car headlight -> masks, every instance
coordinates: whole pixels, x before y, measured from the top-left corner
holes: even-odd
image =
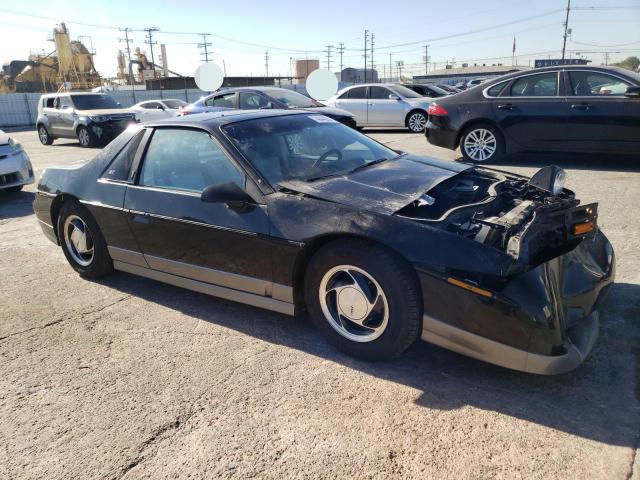
[[[108,121],[108,117],[104,116],[89,116],[89,119],[95,122],[101,123],[99,122],[104,122]]]
[[[21,143],[17,142],[11,138],[9,138],[8,144],[10,145],[13,154],[19,153],[23,151],[23,148]]]
[[[566,174],[564,169],[552,165],[543,167],[534,174],[529,181],[529,184],[551,193],[554,195],[559,195],[563,190],[566,178]]]
[[[555,173],[553,180],[552,187],[552,191],[553,195],[559,195],[563,191],[565,183],[566,177],[566,172],[562,169],[558,169]]]

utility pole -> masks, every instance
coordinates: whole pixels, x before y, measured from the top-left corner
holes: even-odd
[[[368,39],[369,31],[365,29],[364,44],[364,83],[368,82],[367,81],[367,57]]]
[[[399,76],[398,81],[401,82],[402,80],[402,70],[404,65],[404,61],[398,61],[397,60],[396,65],[398,69],[398,74]]]
[[[150,49],[151,61],[154,79],[156,77],[155,73],[155,61],[153,51],[153,45],[157,44],[157,42],[154,42],[152,37],[153,33],[159,31],[159,29],[154,27],[150,28],[146,28],[143,30],[147,32],[147,36],[145,40],[145,43],[149,45]]]
[[[343,60],[344,47],[344,43],[342,42],[339,43],[338,52],[340,56],[340,82],[342,82]]]
[[[118,38],[119,43],[123,41],[126,43],[126,50],[128,61],[129,83],[132,87],[132,92],[134,103],[137,103],[135,97],[135,85],[134,81],[132,65],[131,60],[131,55],[130,42],[133,41],[128,38],[128,32],[131,30],[127,27],[123,29],[119,29],[119,31],[124,31],[125,35],[125,39]]]
[[[375,80],[374,69],[375,71],[374,58],[374,41],[375,37],[373,33],[371,33],[370,46],[371,44],[371,81],[374,82]]]
[[[389,55],[389,82],[393,81],[392,80],[393,75],[392,62],[392,52],[390,52]]]
[[[265,68],[266,72],[265,81],[269,74],[269,51],[267,50],[266,49],[264,58],[265,62]]]
[[[425,50],[425,75],[428,75],[428,66],[429,62],[428,49],[429,45],[426,45],[424,46]]]
[[[331,68],[331,59],[332,49],[335,47],[332,45],[328,45],[326,46],[327,50],[326,56],[327,60],[327,70],[330,70]]]
[[[565,54],[566,44],[568,32],[568,24],[570,9],[570,1],[572,0],[567,0],[566,16],[564,24],[563,46],[562,51],[562,60],[566,59],[565,58]]]
[[[198,43],[197,46],[199,49],[202,48],[205,50],[199,54],[204,57],[205,64],[209,62],[209,56],[208,47],[212,46],[212,44],[211,43],[207,41],[207,37],[211,34],[205,33],[204,33],[197,34],[202,37],[202,43]]]

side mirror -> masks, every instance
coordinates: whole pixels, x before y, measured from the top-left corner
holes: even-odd
[[[394,94],[390,94],[388,98],[391,100],[398,100],[399,102],[400,98],[399,96]]]
[[[635,98],[640,98],[640,86],[629,86],[626,90],[625,95],[626,97]]]
[[[229,182],[225,183],[215,184],[206,187],[201,194],[201,200],[205,202],[216,203],[225,203],[229,208],[239,210],[245,209],[248,206],[255,203],[255,200],[234,182]]]

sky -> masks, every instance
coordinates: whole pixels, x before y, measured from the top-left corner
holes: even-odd
[[[374,62],[381,75],[399,60],[404,62],[403,74],[424,74],[425,43],[429,45],[430,69],[443,67],[446,63],[511,64],[514,39],[516,44],[516,63],[526,66],[536,58],[560,58],[566,0],[482,0],[426,1],[413,3],[381,1],[296,0],[223,2],[192,0],[171,1],[161,0],[112,1],[4,0],[0,5],[0,62],[27,58],[30,52],[53,51],[53,43],[47,40],[56,23],[65,21],[72,37],[91,36],[96,53],[94,63],[102,76],[115,76],[117,67],[116,52],[125,45],[117,39],[125,35],[118,28],[141,29],[156,26],[154,53],[159,56],[161,42],[166,44],[169,69],[191,76],[203,59],[197,44],[203,40],[196,33],[210,33],[210,59],[225,69],[227,75],[265,75],[265,53],[268,49],[270,74],[290,75],[293,58],[318,58],[326,69],[327,45],[344,44],[343,66],[363,67],[364,30],[374,34]],[[604,51],[610,51],[609,62],[615,62],[632,55],[640,56],[640,0],[573,0],[569,23],[572,32],[567,42],[567,56],[584,56],[599,64],[605,61]],[[144,44],[145,32],[130,33],[133,48],[139,47],[148,53],[149,47]],[[333,48],[331,58],[331,70],[339,71],[339,57]]]

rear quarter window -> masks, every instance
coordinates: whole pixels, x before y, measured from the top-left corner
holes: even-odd
[[[146,130],[134,127],[130,127],[131,130],[128,129],[110,143],[101,154],[112,159],[108,166],[103,173],[102,178],[114,181],[127,181],[129,177],[130,172],[137,149],[143,137]]]
[[[496,97],[500,96],[509,82],[505,81],[497,84],[489,88],[486,93],[488,97]]]

